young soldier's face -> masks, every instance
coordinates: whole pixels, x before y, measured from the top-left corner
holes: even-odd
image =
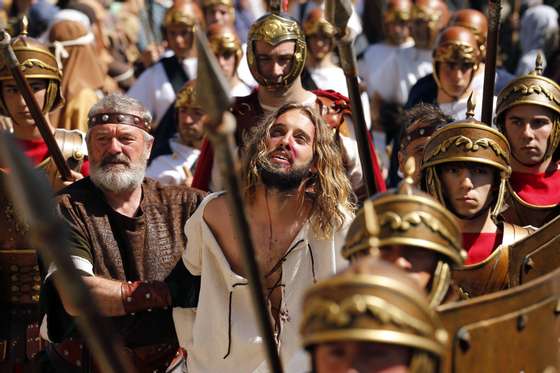
[[[258,70],[263,77],[270,81],[280,83],[283,78],[290,72],[294,59],[295,45],[295,41],[286,41],[273,46],[264,41],[255,41],[255,56]],[[273,90],[278,89],[284,89],[283,85],[276,89],[276,86],[266,87]]]
[[[223,72],[225,77],[229,79],[233,77],[236,73],[236,56],[235,51],[231,50],[225,50],[215,55],[217,59],[219,65]]]
[[[318,33],[313,35],[308,38],[308,44],[310,55],[314,56],[318,60],[323,60],[330,52],[332,48],[333,39],[322,33]]]
[[[476,215],[482,210],[487,208],[492,201],[493,186],[495,179],[495,170],[490,166],[481,165],[474,163],[466,163],[456,162],[442,165],[441,172],[441,181],[443,193],[446,198],[446,204],[450,205],[450,209],[461,218],[470,218]]]
[[[9,80],[1,83],[2,89],[2,96],[6,105],[11,118],[16,126],[30,128],[35,126],[35,122],[17,86],[13,80]],[[29,79],[28,81],[31,88],[34,93],[34,96],[41,109],[44,104],[48,84],[46,80],[42,79]]]
[[[234,24],[234,20],[232,16],[232,12],[230,10],[226,5],[222,4],[216,4],[206,7],[204,10],[206,25],[209,26],[215,23],[223,25],[230,25],[230,26]]]
[[[513,157],[519,162],[526,166],[535,166],[541,163],[544,159],[547,149],[550,135],[553,129],[552,116],[552,112],[545,108],[537,105],[525,104],[512,107],[505,114],[505,133],[510,143]]]
[[[168,42],[170,49],[172,49],[176,56],[181,59],[187,58],[191,49],[193,41],[193,35],[192,30],[189,26],[182,24],[172,24],[166,27],[167,42]]]
[[[427,289],[435,271],[438,261],[438,257],[436,253],[430,250],[411,246],[399,245],[393,245],[389,246],[384,246],[379,248],[380,253],[380,257],[384,260],[392,263],[398,267],[406,271],[412,279],[416,281],[421,288]]]
[[[343,342],[324,343],[316,346],[314,352],[314,356],[316,373],[353,373],[357,372],[364,373],[405,373],[409,371],[408,367],[411,357],[411,352],[409,348],[401,346],[367,342],[345,341]]]
[[[185,145],[194,146],[201,143],[204,135],[203,130],[203,121],[206,113],[202,110],[197,108],[177,108],[178,118],[178,125],[177,129],[181,140]]]
[[[410,36],[410,22],[401,20],[397,20],[392,22],[385,22],[385,28],[387,32],[388,37],[387,38],[395,44],[398,45],[403,43],[407,41]]]
[[[439,73],[438,74],[440,81],[445,93],[454,97],[460,97],[464,95],[469,87],[474,70],[474,66],[472,63],[460,62],[443,62],[438,64]]]

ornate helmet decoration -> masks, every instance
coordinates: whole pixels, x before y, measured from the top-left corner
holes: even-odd
[[[440,304],[447,293],[451,280],[451,267],[461,267],[467,255],[461,244],[461,232],[456,219],[447,209],[429,195],[414,187],[411,175],[414,173],[414,158],[409,158],[406,164],[405,171],[406,176],[399,187],[380,194],[366,201],[363,208],[358,212],[354,221],[350,226],[342,252],[342,256],[347,259],[352,259],[360,254],[367,254],[379,247],[400,245],[413,247],[428,250],[437,254],[439,259],[430,290],[430,305],[434,307]]]
[[[441,203],[446,205],[441,182],[438,173],[437,166],[454,162],[471,162],[493,167],[499,172],[498,193],[491,211],[491,216],[495,222],[502,209],[508,179],[511,173],[509,161],[510,157],[510,146],[504,135],[487,125],[474,119],[474,105],[471,94],[468,103],[467,116],[465,120],[452,123],[434,133],[426,145],[422,167],[423,173],[423,183],[429,193]]]
[[[309,37],[316,34],[321,33],[325,35],[330,37],[334,37],[336,33],[335,27],[327,21],[321,8],[317,7],[310,11],[305,20],[303,24],[303,30],[306,37]]]
[[[371,258],[364,258],[352,264],[348,270],[331,278],[322,281],[308,289],[304,297],[303,306],[303,316],[300,330],[304,347],[309,349],[318,344],[345,341],[354,341],[376,343],[406,347],[412,350],[410,365],[410,371],[436,372],[440,369],[448,338],[434,310],[430,308],[424,292],[418,286],[406,273],[391,264]]]
[[[176,98],[175,104],[175,108],[179,109],[180,108],[199,108],[198,103],[197,105],[196,78],[187,82],[179,91]]]
[[[330,39],[331,40],[330,47],[328,51],[329,53],[335,47],[334,38],[336,34],[336,30],[334,26],[328,22],[325,18],[324,13],[320,7],[317,7],[310,11],[303,24],[303,30],[307,39],[315,35],[321,35]],[[326,53],[323,55],[315,55],[315,58],[321,59],[325,57]]]
[[[254,78],[262,87],[281,86],[289,87],[302,73],[305,63],[307,52],[305,37],[297,21],[288,16],[275,13],[269,13],[258,19],[251,27],[248,34],[247,51],[247,59],[250,70]],[[282,42],[291,41],[295,41],[295,49],[290,71],[279,81],[274,81],[263,76],[259,70],[255,47],[256,41],[263,41],[274,47]]]
[[[57,63],[55,56],[49,51],[48,47],[44,45],[37,40],[27,36],[27,26],[25,19],[23,30],[21,34],[11,40],[11,46],[19,62],[24,75],[28,79],[44,79],[48,81],[47,89],[43,106],[43,113],[47,113],[52,111],[64,103],[60,87],[62,76],[62,72]],[[5,81],[14,80],[7,66],[2,63],[0,66],[0,82]],[[0,94],[0,113],[9,117],[9,112],[3,99]]]
[[[438,71],[438,64],[444,62],[473,64],[473,71],[470,77],[469,86],[472,81],[480,63],[480,51],[474,34],[466,28],[458,26],[452,26],[445,29],[438,35],[435,48],[433,52],[433,75],[439,89],[441,89],[450,96],[454,98],[454,95],[446,91],[441,82]]]
[[[543,68],[542,57],[537,55],[535,70],[528,74],[517,78],[511,81],[498,95],[495,113],[495,123],[499,130],[505,134],[505,112],[509,109],[517,105],[528,104],[541,106],[549,109],[555,113],[552,119],[553,127],[549,137],[548,144],[544,159],[552,157],[560,141],[560,87],[557,83],[550,79],[542,76]]]
[[[400,22],[408,22],[411,20],[412,4],[411,0],[388,0],[386,8],[383,15],[383,20],[386,25],[388,24]],[[386,33],[386,38],[391,44],[397,45],[403,42],[402,40],[396,40],[394,35],[390,33]]]
[[[449,19],[449,13],[448,8],[445,2],[441,0],[417,0],[412,8],[412,32],[416,47],[423,49],[432,49],[436,38],[439,32],[447,23]]]
[[[469,29],[475,36],[480,50],[481,60],[485,59],[486,51],[486,42],[488,30],[488,21],[486,16],[480,11],[473,9],[460,9],[453,13],[451,20],[449,22],[449,26],[460,26]]]
[[[242,58],[243,52],[241,42],[234,28],[225,25],[217,24],[213,24],[207,28],[207,36],[210,48],[216,56],[225,53],[234,53],[236,60],[236,70]]]
[[[164,28],[177,24],[179,25],[183,25],[190,29],[191,32],[194,32],[196,25],[203,20],[202,14],[199,7],[194,3],[188,2],[181,5],[173,6],[167,10],[164,16],[163,25]]]
[[[233,0],[199,0],[200,5],[203,10],[204,10],[212,6],[221,5],[226,6],[228,9],[228,13],[229,11],[232,20],[234,20],[235,14],[235,6]]]

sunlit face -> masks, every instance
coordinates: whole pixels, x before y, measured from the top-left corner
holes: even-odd
[[[442,165],[440,175],[443,193],[447,204],[450,204],[450,210],[461,218],[472,218],[481,211],[488,208],[493,199],[493,186],[495,181],[496,173],[493,167],[475,163],[457,162]]]
[[[260,74],[267,80],[278,84],[279,85],[274,84],[266,88],[273,91],[286,89],[280,84],[284,77],[288,75],[294,62],[295,42],[293,41],[286,41],[273,46],[261,40],[255,42],[254,48],[257,67]]]
[[[554,114],[548,109],[537,105],[525,104],[513,106],[505,112],[505,134],[510,142],[513,158],[525,166],[535,166],[543,162],[547,149],[549,140],[553,127],[552,119]]]
[[[193,35],[192,28],[186,25],[182,24],[172,24],[167,26],[166,25],[166,30],[167,40],[169,47],[175,54],[178,58],[182,59],[187,58],[190,52],[193,42]]]
[[[40,135],[35,125],[35,121],[32,116],[30,111],[27,106],[14,81],[12,80],[1,82],[2,90],[2,96],[3,98],[10,116],[14,123],[16,134],[18,130],[36,131],[38,136]],[[29,79],[28,82],[34,94],[35,99],[41,108],[44,106],[45,99],[48,83],[48,81],[44,79]]]
[[[322,60],[329,54],[333,47],[333,39],[323,33],[317,33],[308,37],[308,46],[310,55],[311,55],[318,60]]]
[[[146,139],[144,131],[133,126],[121,124],[103,124],[91,128],[88,137],[88,153],[90,164],[90,177],[97,186],[107,191],[117,192],[128,191],[137,187],[143,179],[153,140]]]
[[[315,132],[314,125],[308,117],[299,110],[290,110],[279,116],[269,131],[269,138],[267,142],[267,147],[269,151],[269,161],[274,168],[287,170],[300,168],[311,163],[313,159]]]
[[[416,281],[421,288],[427,289],[434,274],[438,261],[438,255],[433,251],[417,247],[401,245],[391,245],[389,246],[383,246],[379,248],[380,253],[380,257],[384,260],[392,263],[398,267],[406,271],[412,279]]]
[[[204,136],[203,127],[205,117],[205,113],[202,109],[190,107],[186,108],[182,107],[177,109],[178,117],[178,125],[177,129],[181,140],[185,145],[196,147],[200,146]]]
[[[367,342],[347,341],[342,342],[324,343],[315,346],[313,359],[314,358],[316,373],[403,373],[407,372],[411,357],[411,352],[409,348],[401,346]]]
[[[204,8],[205,19],[207,26],[217,23],[217,24],[233,26],[234,22],[233,14],[227,6],[223,4],[215,4]]]
[[[454,98],[462,97],[466,92],[470,84],[474,71],[474,64],[463,62],[442,62],[438,64],[438,76],[443,89],[444,93]]]

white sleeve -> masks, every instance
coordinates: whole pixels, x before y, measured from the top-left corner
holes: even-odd
[[[159,64],[156,64],[145,70],[133,84],[128,91],[127,95],[138,100],[149,110],[151,114],[155,117],[156,113],[155,93],[155,89],[153,79],[155,75],[155,70]]]
[[[397,53],[395,53],[385,61],[381,67],[374,73],[371,79],[368,83],[368,90],[372,90],[372,93],[377,93],[384,101],[393,102],[397,101],[397,92],[399,87],[398,70],[398,62]]]

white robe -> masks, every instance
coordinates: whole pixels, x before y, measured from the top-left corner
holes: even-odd
[[[185,171],[186,167],[191,173],[191,177],[194,172],[194,166],[200,154],[200,150],[180,143],[176,136],[168,141],[173,153],[159,156],[152,161],[146,172],[146,176],[157,180],[166,185],[180,185],[185,183],[188,177]]]
[[[386,60],[382,67],[374,75],[372,85],[373,92],[377,92],[384,101],[393,103],[406,104],[410,90],[415,83],[421,78],[432,73],[432,51],[410,47],[396,50],[394,54]]]
[[[158,62],[143,72],[126,94],[140,101],[151,113],[153,117],[153,127],[157,126],[167,111],[170,105],[175,101],[176,95],[171,84],[168,79],[162,63]],[[184,71],[191,80],[196,78],[197,68],[197,58],[186,58],[182,63]]]
[[[194,309],[174,308],[173,316],[180,345],[188,351],[188,359],[187,364],[189,373],[206,372],[268,372],[263,343],[258,329],[250,292],[246,279],[233,272],[215,237],[203,218],[204,211],[208,202],[221,194],[215,193],[206,197],[196,211],[186,223],[185,230],[188,242],[182,259],[186,267],[192,274],[201,276],[201,286],[198,307]],[[302,314],[302,298],[305,290],[316,282],[334,274],[346,264],[340,255],[340,251],[350,219],[348,218],[343,229],[336,232],[333,238],[325,240],[317,239],[311,231],[309,224],[305,224],[290,245],[291,249],[282,263],[282,284],[285,284],[281,303],[282,325],[279,337],[280,355],[286,372],[303,372],[309,369],[307,356],[301,347],[299,330]]]
[[[363,58],[358,62],[359,74],[364,80],[368,88],[368,94],[371,96],[376,83],[374,79],[376,72],[383,66],[384,62],[391,58],[396,51],[400,49],[413,47],[415,41],[411,40],[397,46],[384,42],[376,43],[369,46],[364,53]]]

